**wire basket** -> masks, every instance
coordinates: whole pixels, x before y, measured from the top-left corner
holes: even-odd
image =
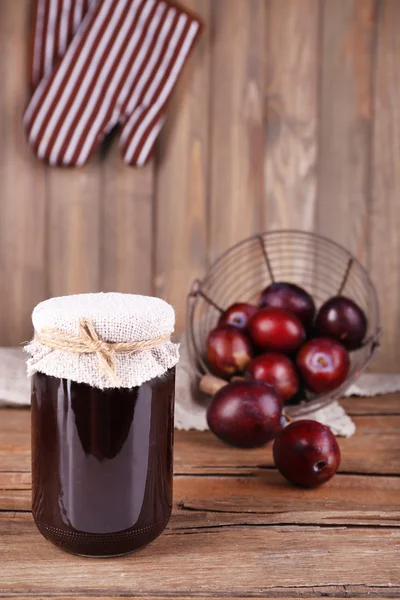
[[[190,361],[199,378],[211,373],[206,361],[206,340],[211,329],[215,327],[221,312],[235,302],[257,303],[260,293],[266,286],[275,281],[292,282],[304,288],[313,296],[317,309],[330,297],[341,294],[351,298],[364,310],[368,321],[368,328],[362,347],[350,353],[351,365],[349,375],[343,384],[331,392],[317,395],[307,391],[302,403],[284,408],[293,416],[305,415],[329,404],[341,396],[367,366],[380,342],[381,333],[378,298],[373,284],[365,268],[346,250],[336,243],[317,234],[293,230],[279,230],[252,236],[231,247],[216,260],[203,280],[195,280],[188,297],[187,324],[187,339]]]

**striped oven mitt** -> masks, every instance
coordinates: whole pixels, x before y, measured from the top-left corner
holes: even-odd
[[[200,29],[200,22],[195,16],[169,0],[36,0],[31,70],[32,97],[25,112],[24,121],[30,145],[39,158],[53,165],[82,166],[104,137],[117,123],[121,125],[120,145],[126,164],[144,166],[151,153],[157,136],[164,122],[167,102]]]

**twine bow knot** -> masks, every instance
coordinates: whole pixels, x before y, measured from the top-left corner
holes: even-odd
[[[80,354],[96,354],[101,372],[112,381],[115,387],[121,387],[121,383],[116,374],[116,354],[129,354],[152,349],[170,340],[170,335],[165,335],[149,340],[130,342],[106,342],[100,337],[95,329],[91,320],[86,318],[79,319],[79,331],[78,335],[51,328],[42,329],[41,332],[35,332],[35,341],[53,350],[62,350]]]

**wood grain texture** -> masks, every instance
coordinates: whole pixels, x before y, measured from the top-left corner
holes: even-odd
[[[284,598],[287,600],[294,600],[298,598],[305,600],[311,600],[311,598],[316,598],[332,596],[332,593],[342,594],[346,593],[348,597],[355,597],[359,600],[368,600],[372,598],[375,600],[383,600],[382,591],[377,587],[370,586],[366,589],[364,588],[361,593],[368,592],[368,598],[364,596],[360,596],[360,590],[355,586],[322,586],[304,590],[287,589],[281,588],[271,595],[271,591],[264,592],[262,596],[271,600],[280,600]],[[63,596],[59,596],[56,600],[67,600],[71,598],[75,600],[124,600],[127,596],[92,595],[91,596],[78,594]],[[201,596],[197,597],[191,596],[179,596],[180,600],[210,600],[214,600],[220,596],[212,595],[214,596]],[[386,598],[395,598],[398,588],[394,587],[390,589],[385,589]],[[26,600],[26,596],[13,595],[2,595],[2,598],[21,600]],[[146,596],[146,600],[157,600],[160,598],[168,598],[167,593],[153,596]],[[48,596],[39,595],[30,593],[29,598],[36,600],[46,600]],[[138,600],[142,597],[129,594],[130,600]],[[225,600],[233,600],[234,596],[223,596]],[[244,600],[251,600],[253,597],[240,597]],[[286,596],[286,592],[291,593],[291,597]],[[279,592],[279,596],[274,594]],[[295,592],[297,596],[292,596]]]
[[[102,159],[101,168],[102,191],[100,208],[101,212],[100,237],[100,286],[102,291],[113,291],[152,295],[153,201],[154,167],[153,161],[139,169],[133,169],[124,164],[119,149],[117,141],[115,138],[111,151]]]
[[[31,486],[31,476],[29,472],[24,472],[12,471],[8,472],[4,471],[0,471],[0,490],[30,490]]]
[[[350,397],[341,399],[340,403],[348,414],[352,416],[357,415],[400,415],[400,393],[392,393],[368,398],[360,398]]]
[[[325,486],[312,490],[299,489],[288,484],[277,471],[261,471],[251,477],[175,476],[173,516],[169,525],[170,529],[188,528],[192,529],[244,525],[316,525],[328,527],[335,525],[361,526],[400,527],[400,510],[398,503],[400,492],[400,477],[382,477],[358,476],[339,474]],[[31,505],[30,473],[0,473],[0,512],[24,511],[29,513]]]
[[[398,258],[400,254],[400,204],[399,200],[400,178],[400,105],[398,100],[400,92],[400,74],[398,69],[400,53],[400,39],[397,28],[400,18],[400,4],[394,0],[382,0],[378,34],[375,82],[374,131],[372,175],[373,180],[372,193],[372,202],[369,225],[371,254],[370,261],[371,272],[382,304],[383,352],[377,356],[374,365],[375,370],[399,372],[400,350],[398,343],[400,332],[400,272]]]
[[[300,489],[288,484],[278,472],[271,471],[244,478],[208,477],[187,477],[175,479],[176,498],[180,500],[174,511],[175,518],[174,527],[192,527],[217,527],[222,524],[234,526],[247,524],[272,525],[317,525],[322,526],[343,525],[354,526],[359,525],[400,527],[400,510],[398,504],[400,492],[400,478],[338,475],[325,486],[312,490]]]
[[[317,119],[318,113],[317,91],[319,67],[318,24],[320,3],[316,0],[308,0],[285,2],[278,0],[269,0],[266,21],[267,25],[266,38],[266,76],[265,99],[266,106],[265,125],[265,202],[264,229],[297,228],[309,230],[313,229],[316,206]]]
[[[177,316],[176,331],[180,332],[184,329],[186,313],[186,297],[192,279],[204,277],[206,270],[208,231],[209,136],[210,55],[210,27],[206,26],[193,51],[169,106],[167,121],[162,131],[157,145],[155,195],[155,267],[154,286],[155,294],[166,299],[174,306]],[[182,5],[194,12],[209,26],[211,0],[185,0]]]
[[[211,140],[210,161],[211,165],[210,192],[210,229],[209,258],[212,260],[231,245],[262,228],[263,201],[263,97],[265,73],[264,61],[265,53],[265,18],[266,4],[264,0],[213,0],[212,5],[212,77],[211,84],[212,93],[210,110],[211,122]]]
[[[96,561],[70,555],[54,547],[40,536],[30,514],[30,473],[19,467],[8,469],[7,456],[17,453],[29,443],[29,410],[2,409],[0,422],[0,554],[2,562],[0,581],[0,596],[4,598],[108,598],[112,597],[181,598],[247,598],[251,597],[278,598],[348,597],[397,598],[400,590],[398,559],[400,549],[399,464],[397,459],[397,475],[368,474],[380,462],[387,460],[392,451],[398,460],[399,449],[393,441],[400,438],[398,417],[384,415],[357,417],[358,433],[350,440],[341,440],[343,455],[348,464],[365,465],[366,475],[340,473],[326,485],[312,491],[289,486],[276,471],[269,468],[246,468],[245,455],[252,464],[260,464],[261,451],[240,451],[223,446],[208,434],[177,432],[176,463],[186,465],[187,475],[175,476],[173,514],[165,533],[150,546],[133,555],[105,561]],[[400,398],[394,396],[385,398],[384,407],[393,411]],[[359,412],[369,410],[368,401],[355,399]],[[218,462],[221,475],[208,474],[213,461]],[[365,461],[373,446],[375,456]]]
[[[281,586],[309,588],[324,585],[358,585],[366,591],[367,586],[394,586],[400,583],[397,563],[400,540],[400,530],[391,528],[355,528],[331,527],[328,534],[324,528],[287,526],[246,526],[197,529],[169,529],[151,545],[132,556],[121,557],[112,561],[96,561],[71,556],[53,547],[41,537],[33,523],[31,516],[23,513],[2,513],[0,517],[0,549],[2,560],[2,575],[0,593],[18,593],[45,590],[52,596],[60,596],[65,589],[94,593],[112,588],[114,594],[135,594],[153,595],[158,590],[173,590],[174,596],[209,594],[257,595]],[[32,548],[35,548],[35,560],[32,562]],[[282,573],[282,562],[286,568]]]
[[[48,226],[48,267],[49,295],[51,296],[100,291],[100,225],[101,171],[97,156],[93,156],[89,164],[79,169],[73,168],[73,177],[69,168],[47,168],[46,173],[47,190],[50,199],[49,203]]]
[[[342,461],[340,469],[341,473],[374,473],[378,475],[393,475],[400,474],[400,417],[398,413],[400,393],[376,398],[376,402],[382,399],[384,408],[381,415],[371,411],[371,399],[355,398],[347,400],[353,407],[352,414],[357,427],[356,435],[347,439],[339,438],[342,452]],[[248,450],[235,449],[224,445],[209,433],[176,431],[175,439],[175,455],[174,468],[175,474],[211,474],[216,475],[225,472],[232,475],[251,474],[259,467],[271,468],[272,464],[271,448]],[[25,409],[10,409],[1,411],[0,428],[0,472],[30,471],[30,411]],[[365,452],[365,447],[374,448],[374,452]]]
[[[45,262],[46,244],[45,232],[47,196],[43,166],[33,156],[26,142],[22,121],[23,112],[27,101],[25,47],[29,29],[30,4],[28,0],[16,2],[0,2],[0,69],[1,79],[0,102],[0,127],[1,131],[0,158],[0,288],[2,292],[0,303],[0,340],[3,345],[23,343],[32,336],[31,312],[36,303],[47,295]]]
[[[373,86],[376,34],[377,0],[340,0],[333,2],[324,0],[322,4],[322,38],[320,100],[318,201],[316,215],[316,225],[317,231],[342,244],[365,264],[368,258],[368,228],[371,176],[371,140],[373,109]]]
[[[26,409],[2,409],[0,421],[0,472],[29,472],[31,468],[30,459],[31,454],[30,449],[30,438],[29,434],[30,428],[30,410]]]
[[[353,416],[357,429],[356,434],[350,438],[340,439],[340,443],[342,458],[340,468],[341,473],[366,473],[384,475],[398,475],[400,470],[400,416]],[[265,448],[250,450],[244,450],[228,447],[214,437],[211,433],[197,432],[180,432],[176,439],[176,449],[174,470],[176,474],[191,474],[198,473],[221,474],[225,473],[234,474],[252,474],[260,468],[273,468],[271,445]],[[189,447],[193,448],[193,444],[197,447],[193,456],[188,459]],[[374,449],[366,453],[366,448]]]
[[[279,590],[272,591],[268,590],[263,593],[263,597],[269,600],[282,600],[283,597],[287,600],[294,600],[300,598],[304,600],[311,600],[311,598],[330,597],[334,594],[340,594],[360,600],[383,600],[382,589],[374,586],[362,586],[361,590],[356,586],[347,585],[345,586],[315,586],[306,590],[280,587]],[[58,596],[56,600],[67,600],[71,598],[75,600],[124,600],[127,596],[93,595],[74,594],[66,596]],[[213,594],[212,596],[179,596],[180,600],[212,600],[221,597]],[[386,593],[385,598],[397,598],[398,588],[394,586],[383,591]],[[26,600],[26,596],[17,595],[11,594],[2,595],[3,599]],[[30,592],[29,597],[35,600],[47,600],[49,596]],[[146,596],[146,600],[155,600],[161,598],[170,598],[167,592],[165,594],[161,593],[153,596]],[[140,596],[129,594],[130,600],[139,600]],[[233,600],[234,596],[227,596],[223,595],[224,600]],[[241,596],[242,600],[250,600],[255,597],[245,597]],[[361,594],[368,593],[368,598]],[[290,597],[286,596],[289,592]]]

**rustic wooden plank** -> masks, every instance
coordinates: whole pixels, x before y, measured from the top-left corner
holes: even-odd
[[[30,471],[31,466],[30,461],[30,411],[27,409],[7,409],[3,408],[0,413],[0,472],[22,472]]]
[[[169,106],[167,120],[157,145],[156,168],[156,205],[155,274],[154,284],[155,294],[168,300],[176,310],[176,332],[180,332],[185,328],[186,308],[186,297],[191,280],[205,276],[208,230],[207,218],[209,162],[210,26],[210,0],[184,0],[183,5],[197,14],[206,25],[195,46]]]
[[[173,529],[234,525],[280,525],[287,524],[332,526],[337,525],[364,525],[400,527],[400,510],[398,503],[400,492],[400,478],[338,475],[325,486],[314,490],[305,490],[289,485],[275,470],[255,473],[253,477],[206,477],[176,476],[174,484],[174,516],[169,527]],[[31,507],[30,474],[0,473],[0,511],[29,511]]]
[[[46,241],[45,229],[46,193],[43,166],[36,160],[25,139],[22,117],[27,98],[27,81],[25,45],[28,36],[30,0],[22,0],[18,2],[0,2],[0,65],[1,83],[0,106],[0,126],[2,141],[0,148],[0,287],[2,291],[0,302],[0,345],[18,345],[32,336],[32,327],[30,315],[34,306],[46,296],[45,263]]]
[[[81,168],[50,168],[46,170],[49,199],[48,224],[48,235],[49,249],[47,257],[48,263],[49,295],[53,296],[100,291],[100,267],[99,263],[100,225],[101,172],[97,158],[93,157],[89,164]]]
[[[154,161],[142,168],[133,168],[125,165],[116,140],[114,139],[113,147],[102,163],[102,183],[100,261],[102,291],[114,291],[152,295],[152,248],[154,243],[152,229],[153,209]]]
[[[342,462],[340,470],[345,473],[369,473],[394,475],[399,474],[400,438],[399,434],[400,416],[390,413],[386,416],[354,416],[357,429],[356,435],[348,439],[339,438],[339,443],[342,450]],[[234,474],[253,473],[257,466],[272,467],[271,447],[254,450],[241,450],[224,445],[210,433],[177,431],[175,438],[175,473],[180,474],[209,473],[214,474],[221,473]],[[3,409],[1,413],[0,426],[0,471],[30,471],[30,415],[28,410]],[[397,398],[393,397],[393,402],[397,403]],[[373,452],[365,451],[374,448]]]
[[[22,511],[29,512],[31,509],[31,472],[8,472],[0,471],[0,511],[3,512]]]
[[[26,490],[4,489],[6,490],[0,488],[0,512],[31,512],[31,490]]]
[[[14,594],[46,590],[47,595],[60,596],[64,590],[93,594],[110,590],[115,594],[157,595],[173,590],[174,595],[245,595],[251,590],[252,595],[260,595],[277,587],[310,589],[315,586],[336,585],[351,585],[364,586],[364,596],[368,586],[399,586],[398,557],[400,530],[388,528],[370,528],[366,529],[333,527],[329,529],[329,536],[323,527],[267,527],[259,526],[210,528],[205,530],[169,530],[153,544],[132,556],[120,558],[116,561],[94,561],[71,556],[53,547],[38,534],[30,515],[19,513],[0,515],[0,550],[2,558],[2,575],[0,593],[4,594],[12,590]],[[31,548],[36,548],[33,561]],[[187,565],[196,565],[193,570]]]
[[[372,200],[369,225],[371,250],[370,267],[382,306],[382,326],[384,332],[382,350],[377,356],[374,362],[374,370],[399,372],[400,348],[398,342],[400,331],[400,323],[398,309],[400,298],[400,270],[399,266],[400,246],[400,215],[398,193],[400,185],[400,171],[398,167],[400,158],[400,106],[398,100],[400,92],[400,79],[398,66],[400,59],[400,39],[397,26],[400,18],[400,3],[395,0],[382,0],[378,34],[375,82],[374,128],[372,178]]]
[[[265,98],[266,108],[264,157],[265,161],[265,203],[264,225],[266,229],[290,228],[313,229],[316,203],[317,118],[318,113],[317,94],[320,51],[318,46],[319,0],[304,0],[300,2],[283,2],[279,0],[269,0],[267,18],[266,47],[266,81]]]
[[[264,62],[265,52],[265,21],[266,3],[262,0],[219,0],[212,3],[212,17],[213,49],[211,63],[212,75],[211,122],[210,222],[209,256],[212,260],[232,244],[259,230],[262,222],[262,201],[264,190],[263,159],[263,101],[265,70]]]
[[[272,471],[245,478],[197,477],[175,477],[175,496],[174,521],[170,527],[204,527],[231,524],[272,524],[369,525],[400,526],[400,511],[398,499],[400,495],[400,478],[338,475],[327,484],[314,490],[305,490],[288,484],[278,472]]]
[[[319,149],[319,173],[316,227],[319,232],[342,244],[365,263],[368,257],[368,211],[370,195],[371,136],[372,120],[372,91],[377,8],[377,0],[340,0],[333,2],[324,0],[322,12],[322,48]]]
[[[27,439],[24,445],[18,445],[7,443],[3,443],[0,438],[0,469],[6,472],[11,470],[15,472],[21,471],[24,472],[30,471],[31,465],[31,458],[30,443]]]
[[[9,490],[19,491],[20,490],[31,490],[31,476],[29,472],[10,472],[0,471],[0,491]],[[3,510],[6,506],[0,506]]]
[[[390,394],[386,394],[368,398],[357,398],[353,397],[347,398],[343,398],[340,402],[343,407],[349,415],[380,415],[389,414],[396,415],[400,414],[400,392]]]
[[[400,453],[400,416],[354,416],[357,429],[356,434],[349,439],[339,438],[342,455],[342,461],[340,467],[340,472],[347,473],[361,473],[398,475],[400,471],[399,457]],[[273,465],[271,445],[261,449],[245,450],[230,447],[225,445],[208,432],[180,432],[176,437],[175,454],[175,473],[180,474],[199,473],[228,474],[239,473],[253,473],[257,467],[268,468]]]
[[[391,595],[386,595],[385,598],[396,598],[395,593],[397,588],[376,588],[368,587],[368,598],[359,596],[360,589],[356,588],[352,590],[352,586],[325,586],[306,590],[307,597],[303,595],[302,590],[298,590],[296,596],[291,596],[297,590],[279,588],[279,591],[275,590],[271,596],[269,592],[263,594],[263,597],[273,600],[282,600],[283,597],[287,600],[294,600],[301,597],[304,600],[311,600],[311,598],[319,598],[323,595],[325,597],[339,597],[339,593],[343,594],[346,593],[348,597],[356,597],[360,600],[368,600],[373,597],[376,600],[384,600],[382,594],[386,592]],[[59,596],[56,600],[67,600],[72,597],[76,600],[125,600],[126,596],[85,595],[80,594],[76,595],[70,592],[68,596]],[[196,597],[192,596],[178,597],[182,600],[213,600],[222,596],[204,596]],[[50,597],[30,593],[28,597],[37,600],[46,600]],[[26,596],[15,595],[10,596],[6,595],[0,597],[7,599],[26,600]],[[156,596],[146,596],[146,600],[157,600],[160,598],[171,598],[170,594],[165,596],[161,594]],[[130,600],[138,600],[143,597],[129,594]],[[240,596],[242,600],[251,600],[255,596],[247,597]],[[225,600],[234,600],[234,596],[223,596]],[[289,598],[286,592],[290,594]],[[363,588],[363,592],[367,591]],[[275,595],[279,592],[279,596]]]
[[[385,600],[382,594],[386,592],[385,598],[397,598],[398,588],[375,588],[368,586],[367,590],[363,587],[361,593],[368,591],[368,597],[359,595],[360,591],[357,587],[347,586],[323,586],[305,590],[306,597],[301,589],[297,590],[279,587],[279,590],[272,591],[272,596],[270,591],[263,593],[263,597],[272,600],[282,600],[283,597],[287,600],[294,600],[298,598],[305,600],[311,600],[311,598],[330,597],[338,597],[342,596],[358,598],[358,600],[369,600],[373,598],[376,600]],[[58,596],[56,600],[66,600],[73,598],[76,600],[125,600],[127,596],[91,595],[77,595],[70,591],[68,596]],[[213,600],[222,596],[212,595],[214,596],[179,596],[179,600]],[[13,595],[2,595],[1,598],[7,599],[26,600],[26,596]],[[165,596],[162,594],[155,596],[146,596],[146,600],[157,600],[160,598],[171,598],[167,591]],[[28,597],[37,600],[47,600],[49,596],[38,595],[30,593]],[[138,600],[143,597],[129,594],[130,600]],[[250,600],[256,596],[246,597],[241,596],[241,600]],[[234,600],[235,596],[228,597],[224,595],[224,600]],[[296,596],[292,595],[296,592]],[[290,597],[286,595],[289,593]]]

